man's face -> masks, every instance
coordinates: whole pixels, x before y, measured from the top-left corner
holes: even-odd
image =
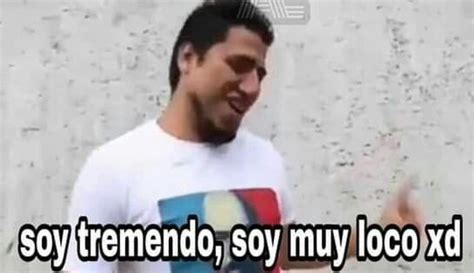
[[[206,53],[201,61],[194,61],[190,63],[190,68],[187,76],[189,95],[199,122],[200,129],[205,131],[211,141],[218,142],[224,142],[233,139],[244,115],[255,102],[259,96],[261,82],[266,74],[264,63],[267,50],[267,46],[256,33],[251,31],[244,27],[231,27],[228,32],[227,39],[223,42],[213,45]]]

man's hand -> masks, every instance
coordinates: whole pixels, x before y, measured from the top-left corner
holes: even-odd
[[[410,197],[413,189],[413,185],[409,183],[405,183],[399,190],[397,194],[387,204],[381,216],[379,223],[382,227],[384,227],[390,224],[395,224],[401,228],[408,224],[413,224],[418,230],[420,235],[423,228],[424,222],[421,207],[415,203]],[[285,230],[283,234],[283,238],[280,256],[280,264],[283,269],[299,269],[318,268],[327,266],[331,263],[316,260],[311,262],[305,261],[288,261],[287,244],[288,244],[287,231]],[[348,248],[347,258],[350,258],[356,255],[356,249],[357,245],[356,240],[356,232],[352,232]]]
[[[392,200],[388,202],[381,216],[379,223],[382,227],[384,227],[390,224],[395,224],[401,228],[408,224],[413,224],[418,230],[420,233],[423,230],[424,222],[422,211],[420,205],[415,203],[410,197],[412,193],[413,189],[413,185],[409,183],[405,183],[399,190]]]

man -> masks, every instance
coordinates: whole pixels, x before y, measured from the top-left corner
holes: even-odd
[[[266,74],[265,62],[267,51],[274,39],[270,22],[259,10],[248,1],[207,1],[193,11],[182,27],[174,47],[170,66],[169,77],[172,97],[163,115],[156,121],[148,122],[95,150],[86,163],[75,185],[69,217],[71,223],[76,223],[79,216],[87,216],[89,223],[112,224],[139,224],[145,226],[152,224],[167,224],[184,225],[189,215],[196,215],[201,223],[210,224],[217,234],[224,234],[223,241],[234,224],[288,224],[295,221],[285,177],[283,160],[270,142],[262,139],[241,128],[240,124],[245,114],[258,98],[262,81]],[[136,273],[155,272],[214,272],[211,263],[202,261],[190,262],[177,261],[109,262],[102,260],[87,263],[78,261],[72,239],[67,269],[76,272],[132,272]],[[402,226],[408,223],[419,225],[418,214],[406,201],[406,194],[402,193],[399,198],[389,205],[381,217],[381,225],[392,223]],[[286,238],[281,248],[279,266],[272,272],[278,272],[282,269],[326,267],[325,262],[292,262],[286,259]],[[226,258],[221,272],[262,272],[261,263],[249,261],[237,262]],[[353,256],[355,252],[355,239],[351,237],[348,256]],[[252,16],[239,16],[243,9],[253,9]]]

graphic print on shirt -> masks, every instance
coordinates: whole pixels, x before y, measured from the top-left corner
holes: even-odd
[[[275,192],[271,189],[260,189],[244,189],[199,193],[170,198],[158,201],[158,207],[162,221],[161,225],[168,224],[173,224],[179,226],[186,224],[188,219],[188,215],[193,214],[197,216],[199,224],[207,224],[211,225],[219,239],[223,241],[226,249],[224,263],[219,273],[260,273],[265,272],[262,268],[262,263],[249,260],[239,262],[231,260],[229,251],[230,231],[235,224],[243,224],[247,225],[258,224],[280,224],[281,219],[278,202]],[[171,273],[183,273],[187,272],[206,273],[215,273],[211,262],[197,261],[175,261],[170,262],[171,268]],[[280,269],[276,268],[271,273],[279,273]]]

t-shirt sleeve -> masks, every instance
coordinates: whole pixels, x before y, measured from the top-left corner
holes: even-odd
[[[274,150],[275,155],[277,172],[278,176],[278,193],[281,209],[281,221],[282,225],[286,225],[296,221],[295,209],[294,204],[294,195],[293,190],[290,185],[288,179],[288,175],[286,170],[285,163],[283,158],[278,151]]]
[[[103,260],[98,249],[99,259],[93,262],[84,262],[79,259],[75,232],[75,228],[80,216],[86,216],[89,224],[112,224],[116,225],[121,222],[121,207],[120,200],[123,200],[120,196],[121,189],[118,183],[111,174],[111,171],[97,155],[95,151],[88,159],[81,171],[75,183],[68,212],[68,222],[72,228],[72,232],[69,245],[67,259],[63,270],[67,272],[82,273],[108,273],[117,272],[117,263]]]
[[[294,204],[293,193],[292,193],[290,188],[287,183],[283,183],[281,187],[280,193],[282,206],[282,224],[285,225],[292,223],[294,223],[296,220]]]

